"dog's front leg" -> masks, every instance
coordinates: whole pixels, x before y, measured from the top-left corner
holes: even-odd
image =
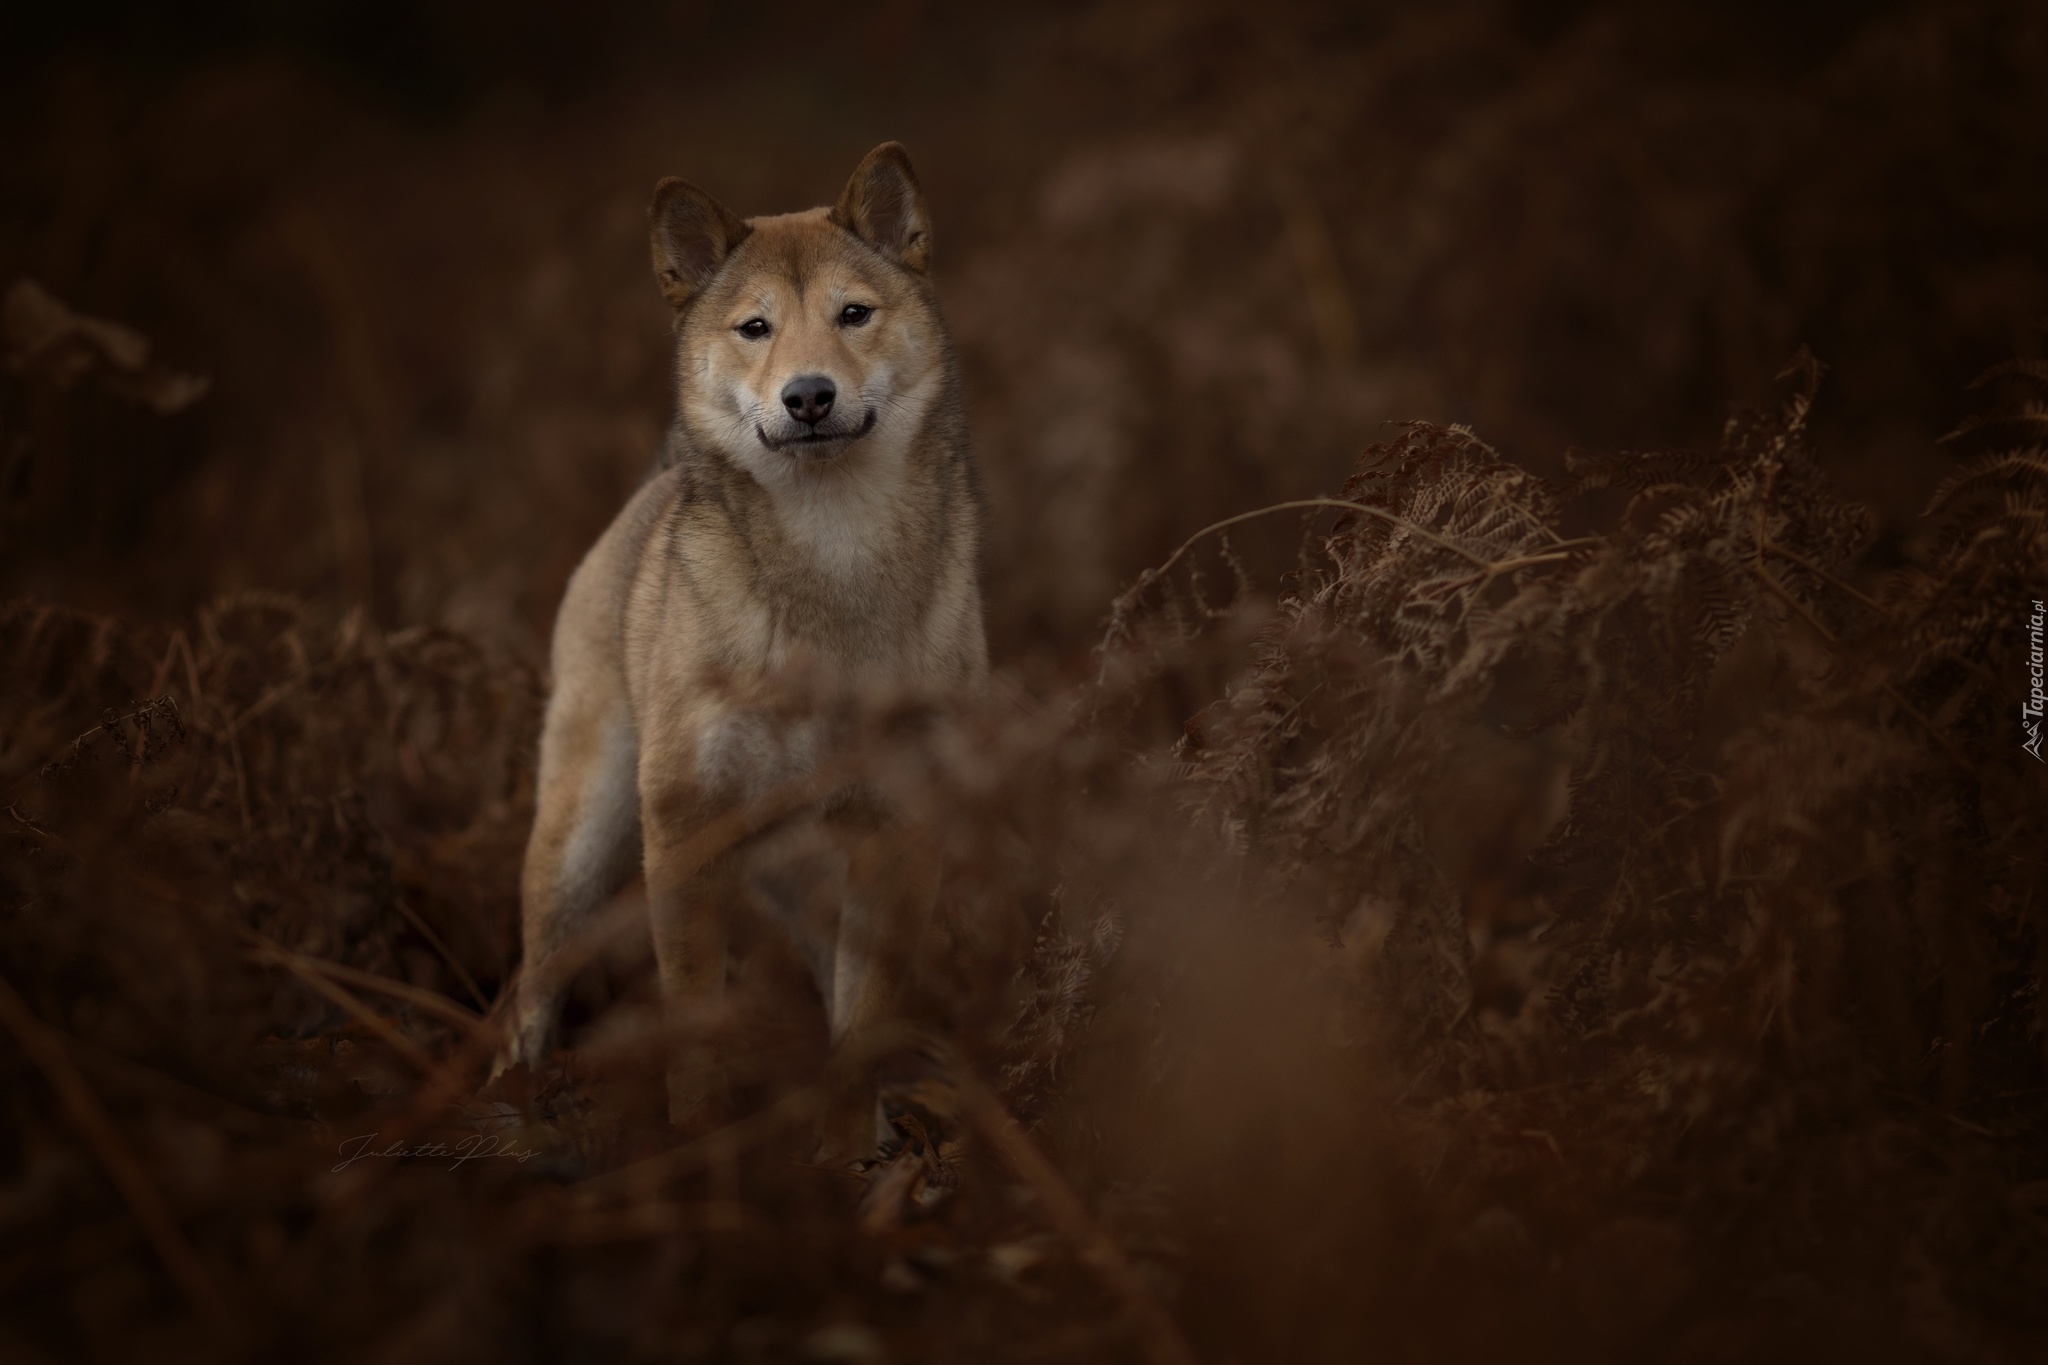
[[[833,1040],[837,1043],[899,1017],[906,985],[928,930],[939,892],[940,864],[930,843],[898,828],[867,833],[854,849],[848,891],[839,922],[829,986],[825,991]]]
[[[710,867],[700,866],[701,851],[693,847],[690,835],[703,827],[704,804],[687,793],[662,793],[647,802],[643,810],[646,884],[661,997],[672,1044],[667,1080],[670,1122],[683,1129],[701,1131],[721,1120],[726,1101],[725,1077],[715,1038],[725,979],[725,953],[723,873],[731,859],[720,856]]]
[[[640,765],[647,889],[664,1006],[675,1042],[669,1077],[671,1119],[679,1126],[697,1129],[716,1119],[725,1107],[726,1083],[716,1036],[723,1021],[719,1005],[724,986],[726,914],[742,903],[745,860],[737,849],[704,846],[721,818],[801,779],[815,768],[815,741],[802,726],[793,730],[745,707],[707,706],[652,718]]]
[[[866,833],[855,846],[824,992],[832,1038],[836,1046],[874,1047],[876,1030],[908,1021],[909,989],[938,897],[941,864],[929,841],[898,826]],[[924,1101],[941,1071],[918,1045],[884,1050],[871,1066],[872,1087],[863,1108],[843,1110],[824,1133],[819,1158],[832,1166],[894,1149],[902,1139],[894,1117],[907,1103]],[[950,1104],[933,1105],[950,1113]]]

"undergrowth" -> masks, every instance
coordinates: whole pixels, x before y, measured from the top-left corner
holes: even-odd
[[[1282,586],[1251,581],[1214,527],[1114,603],[1097,682],[1065,692],[1012,679],[950,719],[862,713],[858,763],[947,872],[940,927],[921,959],[921,1022],[944,1033],[979,1108],[956,1195],[928,1213],[803,1160],[805,1125],[840,1093],[802,992],[741,979],[731,1020],[747,1111],[733,1127],[679,1144],[659,1121],[662,1048],[641,948],[618,943],[579,980],[570,1051],[527,1093],[479,1096],[495,1001],[509,979],[541,684],[511,660],[443,629],[394,631],[259,593],[223,599],[188,621],[144,626],[23,601],[0,612],[0,1075],[0,1335],[23,1358],[1185,1359],[1754,1357],[1830,1351],[2023,1359],[2048,1328],[2048,1039],[2042,1027],[2045,790],[2018,716],[2048,534],[2037,368],[1992,377],[2005,396],[1957,440],[1976,452],[1935,498],[1929,555],[1885,574],[1861,567],[1870,525],[1818,472],[1805,426],[1820,367],[1801,357],[1779,409],[1732,420],[1717,451],[1575,456],[1568,486],[1547,485],[1464,429],[1408,424],[1312,506],[1296,573]]]

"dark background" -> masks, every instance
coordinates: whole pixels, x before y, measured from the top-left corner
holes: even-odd
[[[443,622],[538,658],[560,583],[648,463],[665,419],[666,314],[645,266],[644,203],[656,177],[687,174],[746,215],[823,203],[873,142],[905,140],[927,184],[940,234],[936,276],[962,347],[991,506],[989,593],[997,654],[1084,649],[1116,589],[1203,523],[1266,501],[1331,489],[1389,420],[1464,422],[1519,462],[1556,475],[1568,449],[1712,444],[1731,406],[1762,401],[1801,342],[1832,367],[1818,409],[1823,458],[1883,519],[1870,562],[1896,562],[1949,459],[1936,444],[1969,410],[1968,381],[2005,357],[2037,354],[2048,300],[2043,20],[2022,4],[934,5],[888,0],[868,5],[554,7],[452,3],[10,6],[0,27],[0,282],[31,276],[78,309],[139,327],[163,364],[212,376],[210,396],[166,421],[81,387],[56,411],[13,395],[0,586],[95,609],[168,614],[227,589],[263,586],[370,608],[384,624]],[[1244,542],[1275,565],[1293,533],[1280,524]]]

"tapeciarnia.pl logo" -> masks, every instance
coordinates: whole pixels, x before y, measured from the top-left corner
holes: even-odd
[[[2038,761],[2048,762],[2042,753],[2044,707],[2048,707],[2048,696],[2044,696],[2044,622],[2048,622],[2048,607],[2040,600],[2033,600],[2029,624],[2030,646],[2029,660],[2030,692],[2022,707],[2022,722],[2026,737],[2022,747]]]

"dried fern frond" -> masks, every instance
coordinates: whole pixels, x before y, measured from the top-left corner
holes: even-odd
[[[1833,492],[1813,456],[1806,422],[1821,368],[1802,356],[1780,407],[1731,419],[1717,451],[1574,457],[1575,487],[1555,495],[1463,431],[1413,424],[1366,453],[1341,495],[1382,515],[1345,517],[1304,551],[1303,570],[1221,699],[1199,713],[1180,746],[1190,812],[1262,870],[1262,894],[1276,902],[1305,895],[1359,977],[1357,1031],[1395,1035],[1439,1105],[1574,1076],[1573,1131],[1616,1133],[1682,1167],[1699,1200],[1737,1199],[1746,1163],[1768,1161],[1785,1124],[1894,1123],[1897,1094],[1989,1122],[2006,1091],[2043,1072],[2043,864],[2048,808],[2026,787],[2012,705],[2027,610],[2048,557],[2048,490],[2033,446],[1981,456],[1937,493],[1934,556],[1867,591],[1854,581],[1872,518]],[[1558,529],[1562,503],[1607,488],[1629,494],[1606,533],[1567,542]],[[1695,1159],[1675,1147],[1685,1131],[1715,1136]],[[1799,1177],[1818,1188],[1839,1178],[1815,1167]]]

